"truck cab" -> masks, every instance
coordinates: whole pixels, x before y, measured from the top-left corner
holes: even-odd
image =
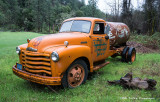
[[[123,55],[123,60],[132,60],[129,62],[134,62],[135,58],[135,49],[133,49],[129,52],[127,52],[131,49],[125,46],[118,47],[114,47],[110,45],[110,39],[113,35],[109,33],[112,27],[113,26],[108,24],[105,20],[97,18],[85,17],[74,17],[76,18],[71,18],[64,21],[61,26],[59,33],[42,36],[34,38],[28,41],[28,43],[21,45],[16,48],[16,52],[18,53],[19,58],[19,62],[14,65],[12,69],[15,74],[21,78],[34,82],[41,84],[48,85],[62,85],[65,87],[73,88],[77,87],[82,84],[87,80],[88,73],[95,71],[110,63],[105,61],[107,57],[114,55]],[[131,53],[128,58],[128,53]],[[129,28],[125,27],[127,30]],[[127,33],[126,34],[127,37]]]

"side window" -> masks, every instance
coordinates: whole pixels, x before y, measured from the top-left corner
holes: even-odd
[[[104,34],[104,23],[96,23],[94,27],[93,35],[94,34]]]
[[[108,34],[109,34],[110,29],[110,25],[108,23],[105,27],[105,32],[103,33]]]

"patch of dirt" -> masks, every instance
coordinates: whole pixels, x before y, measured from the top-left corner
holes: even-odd
[[[142,69],[141,72],[143,74],[145,74],[153,76],[160,76],[160,71],[159,70],[157,71],[149,69]]]
[[[160,76],[160,69],[159,71],[160,67],[160,64],[157,60],[157,62],[154,60],[150,60],[152,61],[147,61],[148,64],[145,66],[145,64],[141,70],[141,73],[144,74],[150,75],[153,76]]]
[[[150,45],[146,45],[139,43],[138,43],[134,41],[128,41],[127,44],[129,47],[134,47],[138,53],[154,53],[159,51],[159,48],[154,46],[154,47]]]

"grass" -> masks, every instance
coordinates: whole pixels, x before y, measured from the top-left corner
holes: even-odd
[[[20,102],[24,101],[25,102],[34,102],[38,101],[43,102],[48,102],[52,101],[59,102],[126,102],[131,102],[140,101],[151,102],[155,102],[160,101],[160,83],[159,85],[160,79],[160,54],[156,53],[144,54],[137,54],[137,58],[135,62],[131,65],[124,63],[120,62],[120,57],[106,59],[111,62],[111,63],[98,71],[95,72],[91,74],[89,74],[89,77],[86,83],[77,88],[73,89],[64,89],[59,86],[53,87],[56,91],[56,93],[52,91],[47,87],[43,85],[41,85],[26,81],[18,77],[12,73],[12,67],[17,61],[18,63],[18,56],[15,51],[15,47],[19,45],[27,42],[26,39],[29,38],[34,38],[34,37],[42,35],[43,34],[39,34],[28,32],[0,32],[0,102],[6,102],[11,101]],[[138,89],[134,90],[123,89],[122,87],[118,86],[111,86],[107,84],[107,80],[117,80],[119,79],[127,73],[132,71],[134,77],[147,78],[155,79],[158,82],[156,87],[157,89],[153,91],[139,90]],[[143,98],[154,98],[152,99],[141,99]]]

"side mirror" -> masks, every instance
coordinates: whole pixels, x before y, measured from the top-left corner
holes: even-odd
[[[109,34],[110,28],[111,27],[107,24],[105,27],[104,32],[105,34]]]
[[[105,39],[108,40],[109,38],[108,34],[106,37],[105,35]]]

